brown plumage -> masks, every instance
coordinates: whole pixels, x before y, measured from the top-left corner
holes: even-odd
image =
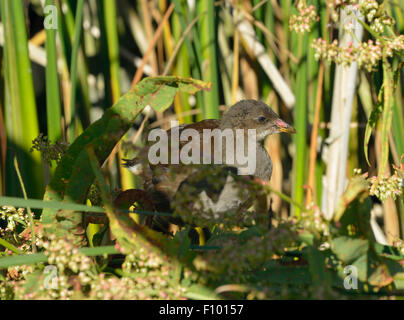
[[[230,166],[223,166],[223,172],[217,176],[221,179],[221,185],[213,185],[205,181],[192,181],[192,176],[196,174],[198,166],[172,165],[150,165],[146,161],[138,159],[126,160],[125,166],[130,170],[142,164],[142,171],[145,178],[145,189],[151,192],[156,203],[157,210],[168,209],[171,202],[177,194],[187,192],[187,185],[191,180],[193,185],[198,187],[195,194],[195,187],[192,196],[202,196],[202,201],[207,208],[198,208],[198,210],[210,210],[214,211],[231,210],[238,210],[245,207],[245,204],[250,202],[251,195],[247,195],[241,199],[234,199],[240,197],[236,191],[236,181],[229,176],[235,173],[231,167],[240,169],[242,166],[237,163]],[[279,118],[275,112],[262,102],[253,100],[243,100],[231,107],[221,120],[204,120],[196,123],[179,126],[179,134],[186,129],[193,129],[197,131],[202,139],[204,129],[234,130],[242,129],[246,137],[249,129],[256,129],[256,169],[252,177],[265,181],[269,181],[272,173],[272,162],[263,144],[266,137],[272,134],[283,132],[294,133],[295,129]],[[190,141],[180,141],[179,145],[180,149]],[[222,151],[225,152],[226,143],[222,145]],[[172,129],[167,132],[169,138]],[[202,153],[203,140],[200,144]],[[211,150],[212,157],[215,150]],[[175,176],[171,172],[176,172]]]

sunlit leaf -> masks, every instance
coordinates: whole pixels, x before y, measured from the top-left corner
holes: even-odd
[[[170,106],[178,90],[185,90],[190,93],[202,89],[209,88],[209,84],[196,80],[177,77],[154,77],[143,80],[126,94],[112,107],[106,111],[102,118],[90,126],[73,142],[60,162],[50,183],[46,189],[44,200],[66,200],[78,203],[84,203],[89,188],[94,178],[86,148],[90,147],[94,149],[98,160],[103,163],[143,109],[148,106],[160,111],[164,110]],[[58,234],[75,233],[83,242],[85,233],[82,226],[82,213],[72,211],[59,211],[49,208],[42,212],[42,221],[47,231]]]

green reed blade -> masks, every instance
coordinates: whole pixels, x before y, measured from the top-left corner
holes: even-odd
[[[12,161],[13,156],[16,154],[20,160],[22,175],[27,184],[28,195],[41,196],[43,192],[43,178],[40,154],[36,153],[31,154],[30,151],[32,141],[39,133],[34,88],[33,84],[31,64],[28,53],[28,41],[26,29],[23,3],[19,1],[1,0],[1,13],[5,36],[4,50],[5,56],[5,84],[6,90],[5,94],[6,98],[5,103],[5,119],[8,142],[7,163],[7,194],[14,195],[20,194],[18,180],[14,172]]]
[[[83,10],[84,0],[78,0],[76,11],[75,23],[75,27],[74,31],[72,51],[70,72],[71,78],[71,82],[70,113],[71,111],[69,122],[70,126],[68,131],[69,133],[69,141],[72,142],[75,138],[76,131],[75,133],[76,105],[76,99],[77,77],[77,68],[78,56],[81,39],[82,28]]]
[[[299,42],[299,53],[298,57],[301,59],[297,69],[296,82],[293,90],[296,92],[296,103],[294,116],[297,133],[294,140],[296,145],[296,154],[294,164],[295,173],[294,180],[294,198],[297,203],[302,204],[304,196],[304,191],[303,187],[305,179],[306,169],[306,156],[307,154],[306,137],[307,107],[307,64],[306,57],[303,53],[304,51],[303,44],[308,42],[307,35],[299,36],[298,44]],[[298,217],[301,212],[297,207],[294,212]]]
[[[210,92],[204,92],[205,101],[204,116],[207,119],[215,119],[219,118],[219,84],[216,47],[217,49],[216,24],[216,13],[214,1],[199,1],[197,4],[197,9],[201,17],[198,23],[203,60],[202,65],[202,79],[205,81],[209,81],[213,84]],[[207,15],[202,13],[207,12]]]
[[[60,94],[58,73],[56,43],[56,36],[57,30],[48,28],[46,30],[46,54],[47,58],[46,73],[46,90],[47,112],[47,121],[48,137],[52,142],[56,142],[62,138],[62,129],[61,125],[62,121],[61,116],[61,111]],[[46,6],[51,5],[55,5],[55,0],[46,0]]]

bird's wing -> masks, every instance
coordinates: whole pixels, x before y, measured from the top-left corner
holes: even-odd
[[[147,159],[137,157],[130,160],[125,160],[123,165],[135,174],[139,174],[140,169],[151,168],[151,176],[147,175],[153,183],[155,190],[166,194],[170,200],[175,194],[180,184],[192,173],[194,169],[183,165],[175,165],[171,164],[171,143],[172,133],[174,129],[177,129],[179,136],[187,129],[196,130],[200,138],[201,153],[203,149],[203,143],[202,138],[204,129],[209,129],[211,130],[218,129],[221,121],[213,119],[207,119],[196,123],[188,124],[184,124],[167,130],[168,140],[168,154],[169,164],[160,164],[154,165],[148,164]],[[184,141],[179,140],[179,151],[193,139],[190,138]],[[147,157],[150,145],[141,152],[142,156],[140,157]],[[202,152],[200,156],[201,161],[202,163]],[[215,152],[211,152],[212,156]]]
[[[212,119],[207,119],[195,123],[189,124],[184,124],[177,127],[172,128],[167,131],[168,136],[169,140],[169,145],[170,143],[171,137],[171,133],[173,129],[179,129],[179,135],[181,135],[182,134],[184,130],[190,129],[195,130],[197,131],[200,137],[202,139],[203,135],[203,130],[207,129],[211,130],[218,129],[220,125],[220,120]],[[180,141],[179,146],[180,144],[180,149],[181,148],[185,145],[191,140],[189,139],[185,141]],[[200,145],[202,145],[202,141],[201,139],[201,143]]]
[[[172,134],[174,129],[178,130],[179,137],[185,131],[183,130],[189,129],[196,130],[200,137],[200,146],[204,145],[202,140],[203,136],[203,130],[207,129],[211,130],[218,129],[220,125],[220,121],[215,119],[207,119],[196,123],[188,124],[183,124],[179,126],[171,128],[172,129],[167,130],[168,142],[168,150],[169,160],[171,157],[171,142]],[[138,167],[140,164],[144,162],[144,159],[140,159],[139,157],[136,157],[132,159],[124,159],[123,165],[129,169],[136,166]],[[190,136],[189,139],[184,141],[179,140],[179,150],[192,140]],[[151,146],[150,142],[142,153],[144,157],[148,154],[147,149]],[[161,164],[160,166],[166,167],[171,164]],[[136,172],[138,171],[136,168]]]

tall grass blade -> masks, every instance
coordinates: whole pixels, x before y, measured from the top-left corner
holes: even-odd
[[[68,131],[69,141],[71,142],[75,140],[76,134],[76,124],[75,126],[76,118],[76,100],[77,78],[77,68],[79,49],[81,40],[82,26],[83,12],[84,0],[78,0],[76,11],[75,23],[73,41],[71,61],[70,69],[71,81],[70,111],[70,118],[68,121],[69,126]]]
[[[31,63],[29,59],[28,48],[28,43],[23,4],[21,1],[1,0],[1,16],[4,27],[5,39],[4,47],[5,59],[5,85],[6,91],[5,98],[5,119],[9,148],[7,154],[7,194],[12,195],[20,195],[18,180],[12,167],[14,153],[20,158],[22,175],[26,181],[28,194],[32,196],[41,196],[43,192],[43,171],[41,165],[41,159],[39,153],[34,153],[30,154],[30,149],[32,144],[32,140],[38,136],[39,132],[36,105],[32,75]]]
[[[198,22],[201,46],[202,50],[202,78],[204,81],[208,81],[212,83],[212,87],[210,92],[204,92],[205,101],[204,116],[207,119],[215,119],[219,118],[219,84],[216,47],[217,47],[217,34],[216,11],[214,1],[198,1],[197,6],[199,14],[206,12],[207,14],[202,15]]]
[[[56,38],[57,30],[50,28],[46,28],[46,54],[47,58],[46,73],[46,91],[47,113],[47,127],[49,140],[53,142],[59,141],[63,136],[62,131],[62,127],[60,94],[57,61]],[[46,6],[55,5],[55,0],[46,0]]]
[[[37,254],[22,255],[12,256],[10,257],[0,258],[0,269],[8,268],[13,266],[24,265],[31,265],[39,263],[44,263],[48,261],[48,257],[43,253],[35,253]],[[101,246],[103,247],[87,248],[80,248],[78,251],[83,254],[90,257],[95,256],[100,256],[106,254],[115,254],[119,253],[114,246]]]
[[[296,102],[294,118],[295,118],[295,124],[297,133],[295,137],[296,151],[296,156],[294,160],[295,177],[294,178],[294,198],[297,203],[303,204],[304,192],[303,186],[305,181],[306,167],[306,157],[307,153],[306,136],[307,108],[307,64],[305,52],[303,45],[307,40],[307,35],[299,37],[299,53],[300,61],[297,72],[295,88],[296,92]],[[301,212],[297,207],[294,211],[295,215],[299,216]]]

